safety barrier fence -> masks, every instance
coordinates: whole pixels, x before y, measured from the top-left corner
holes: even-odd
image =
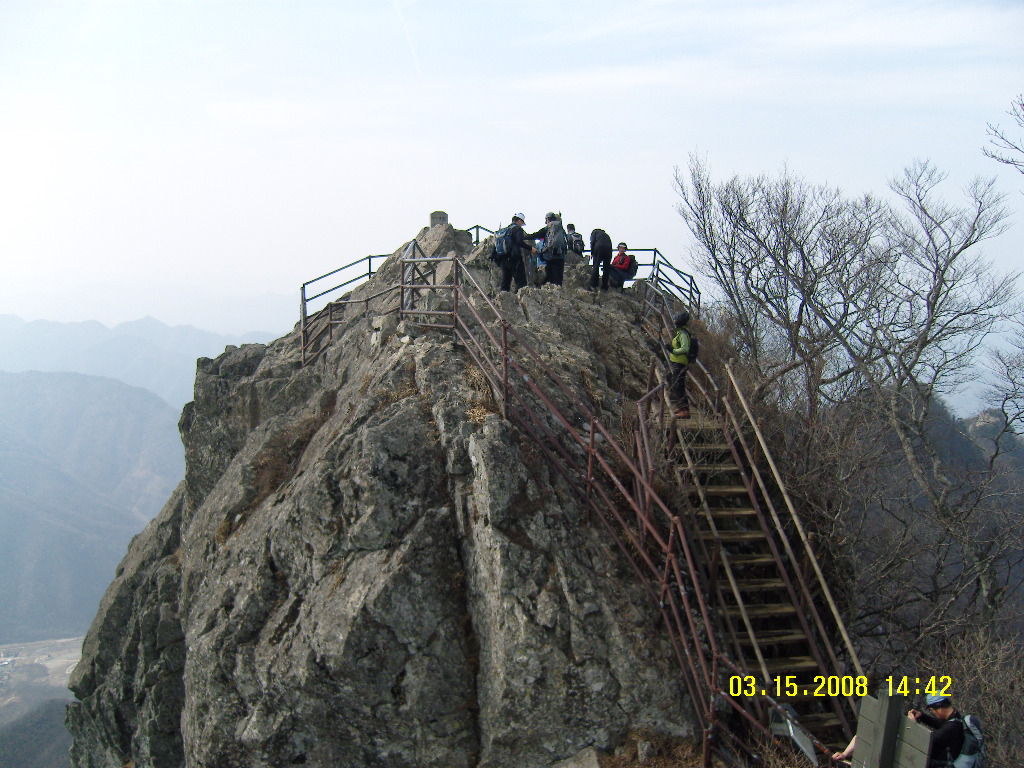
[[[316,358],[316,352],[330,344],[334,327],[341,322],[345,308],[354,304],[368,306],[369,302],[398,287],[391,286],[372,296],[354,300],[343,298],[326,300],[344,289],[352,290],[373,276],[376,267],[389,258],[389,253],[362,257],[302,284],[300,288],[300,325],[303,365],[307,364]],[[696,282],[692,276],[678,269],[656,248],[630,249],[633,254],[649,254],[650,262],[638,261],[639,269],[636,280],[653,280],[665,292],[696,312],[700,310],[701,295]],[[472,233],[474,245],[481,243],[481,233],[494,234],[492,230],[480,225],[473,225],[466,230]],[[422,249],[414,239],[406,248],[413,247],[422,257]],[[324,306],[318,310],[319,300],[323,300]]]
[[[345,299],[326,302],[326,306],[312,314],[310,304],[346,288],[350,289],[372,277],[375,271],[374,266],[375,259],[383,263],[391,254],[365,256],[302,284],[300,288],[300,327],[303,364],[309,363],[312,349],[323,348],[330,343],[333,326],[337,324],[339,312],[350,302]],[[325,288],[329,280],[337,284]],[[316,292],[309,296],[311,290]],[[389,292],[390,288],[381,293]]]
[[[452,332],[486,378],[503,416],[518,425],[545,459],[546,465],[560,474],[575,497],[582,500],[588,519],[596,515],[650,594],[655,598],[685,685],[702,726],[705,766],[716,754],[728,764],[742,765],[740,755],[757,756],[760,739],[772,737],[764,715],[767,708],[794,727],[789,712],[769,695],[752,700],[730,695],[727,676],[752,674],[742,656],[730,657],[737,648],[734,631],[723,632],[713,600],[722,555],[712,553],[695,529],[694,511],[681,505],[677,497],[668,505],[656,488],[665,486],[662,436],[669,430],[663,383],[658,385],[652,364],[649,391],[637,404],[637,426],[630,452],[621,447],[620,440],[543,359],[520,332],[505,319],[475,277],[458,258],[428,258],[413,240],[401,255],[399,284],[357,299],[334,302],[319,313],[319,322],[326,324],[328,341],[336,305],[364,304],[393,291],[400,291],[398,309],[403,319]],[[701,365],[703,406],[728,429],[736,456],[768,505],[772,497],[771,481],[784,488],[773,461],[769,481],[759,472],[756,451],[767,456],[767,446],[759,432],[755,446],[745,440],[749,425],[756,424],[730,370],[728,391],[721,392]],[[698,309],[700,295],[691,277],[670,265],[655,248],[652,269],[640,292],[642,324],[653,338],[660,338],[674,308]],[[798,571],[792,592],[799,592],[825,643],[832,632],[820,617],[811,591]],[[788,494],[785,503],[821,585],[827,589]],[[784,540],[786,526],[773,505],[768,513]],[[824,668],[840,669],[840,660],[829,646]],[[828,601],[838,626],[843,627],[830,595]],[[306,361],[306,316],[303,312],[303,342]],[[857,659],[843,630],[849,658]],[[738,415],[731,400],[742,403],[742,415]],[[813,742],[820,754],[828,750],[821,742]],[[788,548],[789,561],[796,562],[796,554]]]
[[[638,271],[634,280],[650,280],[674,295],[687,306],[699,311],[701,298],[699,289],[696,282],[692,276],[679,270],[656,248],[636,248],[627,250],[637,258]],[[492,237],[496,232],[480,225],[474,225],[467,230],[473,232],[473,245],[478,245],[482,242],[481,233],[485,232]],[[582,254],[589,255],[593,252],[589,249],[585,249]],[[641,254],[647,254],[648,261],[642,260]]]

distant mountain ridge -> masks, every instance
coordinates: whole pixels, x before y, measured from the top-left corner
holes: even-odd
[[[268,342],[273,334],[254,332],[238,335],[224,335],[188,326],[169,326],[151,317],[119,324],[110,328],[96,321],[58,322],[45,320],[27,321],[12,315],[0,315],[0,370],[14,372],[33,371],[66,371],[113,378],[154,392],[177,410],[191,400],[196,359],[218,356],[227,346]]]
[[[110,379],[71,373],[0,373],[0,584],[0,643],[28,641],[81,634],[88,625],[101,596],[129,542],[159,510],[161,504],[183,476],[183,453],[177,431],[177,414],[173,408],[151,392]]]
[[[21,435],[21,444],[44,454],[64,473],[138,517],[143,524],[154,516],[185,471],[182,449],[177,429],[178,413],[162,399],[150,391],[112,379],[75,373],[44,373],[31,371],[23,373],[0,373],[0,424]]]

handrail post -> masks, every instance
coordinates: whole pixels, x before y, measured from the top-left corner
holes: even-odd
[[[302,364],[305,365],[306,361],[306,349],[308,332],[307,325],[307,313],[306,290],[306,284],[303,284],[300,289],[300,323],[302,351]]]
[[[459,320],[458,311],[458,297],[460,292],[461,278],[461,263],[457,258],[453,258],[453,267],[452,276],[453,288],[452,290],[453,300],[452,304],[453,308],[452,328],[454,337]]]
[[[591,496],[593,477],[593,465],[595,445],[596,423],[596,416],[592,415],[590,421],[590,430],[588,450],[587,483],[586,491],[585,514],[586,523],[590,525],[590,518]]]
[[[501,343],[502,365],[502,385],[503,389],[502,408],[502,417],[508,420],[509,383],[508,374],[508,362],[509,364],[507,335],[508,329],[508,323],[503,319],[501,323]]]

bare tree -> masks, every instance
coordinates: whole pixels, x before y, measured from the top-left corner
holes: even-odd
[[[951,642],[939,644],[924,671],[927,676],[950,676],[954,685],[952,692],[957,709],[964,714],[973,714],[980,719],[988,747],[988,765],[1018,765],[1024,750],[1024,733],[1019,724],[1021,711],[1024,706],[1024,645],[1019,637],[1001,637],[986,629],[975,629]]]
[[[948,204],[935,191],[945,177],[927,162],[915,162],[890,183],[900,207],[870,196],[851,198],[834,189],[811,185],[789,173],[713,183],[705,163],[691,156],[688,175],[676,172],[680,213],[696,239],[697,269],[710,279],[732,318],[729,324],[740,357],[757,383],[756,395],[786,459],[788,479],[832,541],[832,556],[852,574],[848,596],[855,623],[864,637],[877,637],[876,653],[891,664],[911,652],[906,644],[939,626],[951,630],[978,617],[989,624],[998,621],[1019,578],[1024,541],[1019,487],[1007,482],[996,460],[1009,430],[998,436],[983,460],[965,464],[949,453],[959,427],[940,401],[977,376],[977,361],[988,340],[1002,331],[1016,310],[1015,275],[1000,276],[976,253],[978,244],[1003,232],[1006,210],[991,181],[975,180],[961,205]]]
[[[1024,138],[1011,139],[1000,126],[988,123],[986,132],[989,137],[989,143],[993,148],[983,147],[983,154],[999,162],[1016,168],[1019,172],[1024,173]],[[1012,103],[1008,113],[1018,127],[1024,129],[1024,94],[1019,94]]]

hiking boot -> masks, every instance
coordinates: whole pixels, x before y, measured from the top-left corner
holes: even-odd
[[[674,415],[676,418],[683,419],[690,419],[690,412],[688,408],[679,408],[675,410]]]

